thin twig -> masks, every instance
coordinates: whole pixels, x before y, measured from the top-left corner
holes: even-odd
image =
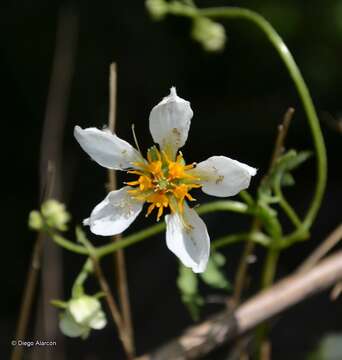
[[[118,332],[124,348],[128,359],[130,360],[134,358],[134,353],[133,355],[129,337],[125,329],[124,323],[118,307],[112,294],[110,288],[96,257],[91,256],[93,263],[94,269],[102,291],[104,292],[107,303],[111,314],[114,321],[117,326]]]
[[[337,283],[332,290],[330,294],[330,297],[331,301],[336,301],[339,296],[341,295],[342,291],[342,281],[341,281]]]
[[[46,181],[45,176],[47,164],[52,160],[55,167],[55,183],[51,197],[58,200],[63,201],[64,186],[63,179],[68,169],[63,166],[63,151],[64,129],[67,121],[68,109],[68,104],[74,70],[75,59],[78,31],[78,17],[77,10],[71,3],[61,6],[58,17],[54,54],[45,112],[45,117],[42,134],[41,145],[40,172],[43,187]],[[38,302],[37,320],[35,322],[35,339],[45,338],[57,340],[58,346],[52,353],[47,347],[36,347],[32,348],[33,358],[43,358],[47,360],[57,359],[61,360],[65,358],[64,349],[64,338],[58,328],[59,317],[57,309],[51,306],[50,302],[51,298],[60,298],[63,292],[62,259],[62,250],[46,239],[43,246],[41,277],[41,289]]]
[[[234,285],[233,303],[237,306],[240,302],[242,293],[244,289],[249,264],[247,260],[249,256],[253,253],[256,245],[254,241],[248,240],[245,245],[238,267],[235,278]],[[284,150],[284,144],[293,115],[295,110],[290,107],[286,112],[283,117],[282,123],[278,127],[277,132],[277,136],[275,142],[273,151],[270,162],[269,168],[267,172],[261,180],[261,183],[266,181],[266,180],[271,173],[279,156],[281,156]],[[257,218],[254,218],[251,228],[251,231],[260,231],[261,225]],[[267,341],[263,341],[263,344],[261,346],[262,349],[271,349],[271,344]],[[242,355],[244,351],[241,340],[240,339],[236,345],[241,348]],[[262,352],[261,357],[263,357],[266,352]]]
[[[22,340],[26,339],[28,322],[29,322],[30,318],[33,301],[37,286],[37,282],[41,266],[42,245],[43,245],[44,234],[40,231],[35,242],[29,269],[28,272],[20,310],[20,313],[15,338],[15,339]],[[11,356],[11,360],[19,360],[22,358],[22,354],[24,347],[20,346],[15,346]]]
[[[241,257],[239,263],[235,278],[234,285],[234,294],[233,296],[234,302],[237,306],[239,304],[244,287],[246,277],[249,263],[248,265],[247,259],[253,252],[255,247],[255,243],[249,240],[246,243]],[[283,153],[284,149],[284,144],[287,133],[295,110],[290,107],[284,115],[282,123],[278,126],[278,130],[273,152],[270,162],[269,169],[265,176],[261,180],[261,182],[266,181],[265,180],[272,170],[275,163],[279,156]],[[261,224],[255,218],[251,227],[251,231],[256,231],[260,230]]]
[[[255,246],[255,242],[249,239],[244,246],[243,253],[240,260],[238,268],[236,273],[234,285],[234,292],[233,296],[235,307],[239,304],[243,290],[244,290],[245,281],[247,273],[247,270],[249,263],[247,260],[250,255],[251,255],[253,251]],[[258,219],[255,218],[253,221],[253,224],[251,228],[251,232],[255,231],[260,230],[260,225]]]
[[[232,313],[225,311],[216,314],[207,320],[188,329],[179,337],[167,343],[150,354],[143,356],[138,360],[167,360],[171,359],[184,360],[200,358],[209,353],[229,340],[233,339],[245,333],[265,321],[289,308],[297,303],[306,299],[317,293],[321,292],[342,280],[342,251],[339,251],[327,258],[310,270],[304,273],[295,273],[280,281],[268,289],[256,295],[241,305]]]
[[[310,255],[301,265],[298,269],[299,272],[307,271],[317,264],[333,247],[337,245],[340,240],[342,239],[342,224],[339,224],[329,235]]]
[[[127,338],[129,339],[130,347],[130,352],[134,354],[134,340],[132,320],[130,306],[127,278],[124,249],[121,249],[114,253],[114,257],[116,272],[116,280],[118,289],[120,308],[121,308],[124,328],[127,333]],[[110,87],[109,102],[109,112],[108,127],[111,132],[115,132],[116,120],[117,79],[117,73],[116,64],[112,63],[110,66],[109,89]],[[113,191],[117,189],[116,171],[109,169],[108,172],[108,190]],[[121,240],[121,234],[112,237],[113,242]]]
[[[21,304],[15,338],[17,340],[22,340],[26,339],[28,325],[32,312],[32,308],[34,297],[36,291],[39,273],[41,268],[41,261],[44,239],[45,237],[43,232],[39,232],[35,242],[29,267]],[[50,161],[47,167],[46,182],[44,187],[41,181],[41,203],[50,197],[54,187],[55,171],[55,167]],[[21,360],[24,348],[21,346],[15,346],[11,356],[11,360]]]
[[[278,132],[277,136],[273,153],[270,164],[269,170],[268,174],[270,172],[275,164],[275,163],[284,150],[284,145],[285,139],[287,135],[289,127],[295,111],[294,108],[290,107],[286,112],[284,115],[282,123],[278,126]]]

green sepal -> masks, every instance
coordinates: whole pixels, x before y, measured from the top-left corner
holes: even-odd
[[[66,309],[68,306],[68,302],[67,302],[60,300],[56,299],[52,299],[51,301],[50,299],[50,304],[58,308],[62,309]]]

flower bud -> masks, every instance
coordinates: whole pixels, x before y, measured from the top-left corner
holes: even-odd
[[[43,220],[40,213],[38,211],[34,210],[30,212],[29,217],[28,224],[31,229],[35,230],[39,230],[42,228],[43,224]]]
[[[165,0],[146,0],[145,5],[152,18],[156,20],[162,20],[166,15],[168,10],[168,6]]]
[[[70,215],[65,209],[65,205],[55,200],[51,199],[43,203],[41,208],[41,212],[47,225],[51,227],[55,228],[61,231],[67,230],[67,223],[70,219]]]
[[[107,322],[105,314],[102,310],[100,301],[95,297],[87,295],[82,295],[82,296],[69,300],[66,311],[61,316],[59,326],[62,333],[67,336],[72,337],[78,337],[87,338],[92,328],[93,329],[101,329],[106,326]]]
[[[220,24],[213,21],[207,18],[201,17],[196,17],[193,22],[192,35],[193,39],[194,39],[202,44],[203,48],[207,51],[213,52],[223,50],[226,40],[226,35],[224,27]]]

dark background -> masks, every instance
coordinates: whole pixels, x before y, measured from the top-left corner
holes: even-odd
[[[294,88],[280,60],[263,35],[250,24],[239,21],[226,22],[228,42],[224,52],[217,54],[206,53],[189,37],[190,25],[187,19],[169,17],[161,22],[153,22],[146,12],[142,1],[83,1],[70,4],[79,21],[75,64],[67,110],[67,123],[63,138],[63,177],[66,184],[64,194],[75,223],[79,223],[105,195],[106,171],[89,160],[72,137],[73,125],[101,127],[107,123],[108,103],[108,72],[110,62],[115,61],[118,67],[118,93],[117,134],[132,143],[130,126],[134,122],[141,147],[145,150],[153,143],[148,131],[148,113],[175,84],[180,96],[191,101],[194,114],[189,139],[183,151],[188,162],[203,160],[214,154],[223,154],[259,168],[258,176],[253,181],[252,192],[267,167],[277,126],[286,108],[293,105],[297,109],[288,139],[288,146],[301,150],[312,148],[309,130]],[[35,234],[27,229],[27,217],[30,210],[39,207],[39,167],[40,143],[54,52],[58,14],[62,6],[70,6],[66,1],[3,1],[0,10],[2,163],[2,240],[1,251],[2,283],[0,335],[4,358],[8,358],[9,344],[14,335],[17,316]],[[320,117],[328,150],[329,172],[327,191],[309,243],[300,244],[282,254],[277,276],[281,277],[294,270],[324,236],[340,222],[341,177],[340,135],[330,123],[341,115],[342,1],[230,1],[229,5],[245,6],[260,12],[275,26],[293,53],[310,89]],[[168,250],[163,234],[127,250],[128,273],[138,355],[147,352],[178,333],[192,321],[181,302],[176,288],[177,260]],[[331,304],[328,293],[324,293],[293,308],[281,316],[272,332],[274,359],[303,359],[325,333],[342,330],[342,314],[341,299]],[[111,324],[102,332],[93,331],[88,341],[67,340],[67,358],[101,359],[122,358],[121,346],[113,335],[114,328]],[[288,191],[289,200],[296,204],[299,214],[304,214],[314,189],[314,158],[296,172],[297,186]],[[212,238],[244,229],[250,221],[229,213],[204,216]],[[83,258],[63,251],[64,299],[68,298],[71,284],[82,264]],[[227,274],[232,279],[241,250],[240,245],[224,249],[227,260]],[[258,275],[264,250],[258,249],[258,262],[251,267],[253,290],[258,286]],[[126,233],[142,228],[153,221],[142,217]],[[92,236],[94,244],[104,244],[108,239]],[[31,320],[30,339],[34,338],[35,313]],[[105,262],[107,273],[112,275],[111,258]],[[207,305],[205,314],[217,310],[219,306]],[[203,203],[210,198],[198,194],[197,198]],[[198,5],[214,5],[212,1],[201,1]],[[216,1],[215,5],[228,3]]]

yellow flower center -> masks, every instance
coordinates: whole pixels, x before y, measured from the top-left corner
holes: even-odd
[[[170,160],[165,152],[161,152],[154,146],[148,150],[146,161],[133,163],[136,169],[127,172],[140,176],[136,181],[127,182],[126,184],[135,188],[128,191],[131,196],[138,200],[144,201],[150,204],[147,210],[146,217],[155,209],[158,209],[157,218],[158,222],[165,209],[170,208],[171,212],[176,212],[183,213],[184,207],[184,198],[194,202],[196,200],[188,193],[191,189],[200,187],[199,178],[187,173],[190,169],[194,168],[195,164],[186,165],[182,155],[180,152],[174,161]]]

